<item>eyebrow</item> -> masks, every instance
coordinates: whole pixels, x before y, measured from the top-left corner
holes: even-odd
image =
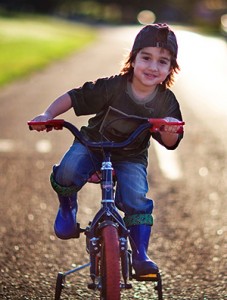
[[[142,55],[145,55],[152,56],[152,54],[143,50],[141,52]],[[171,59],[165,56],[161,56],[160,58],[166,60],[167,61],[171,61]]]

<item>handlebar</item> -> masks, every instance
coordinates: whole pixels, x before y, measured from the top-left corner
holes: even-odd
[[[48,132],[53,129],[60,130],[66,128],[83,144],[91,148],[97,149],[106,148],[104,149],[119,148],[123,148],[131,144],[140,134],[146,130],[150,130],[150,132],[158,132],[163,131],[163,127],[166,125],[176,125],[181,126],[177,133],[183,133],[183,125],[186,123],[182,121],[176,122],[169,122],[164,119],[155,118],[157,119],[149,118],[144,118],[145,123],[141,124],[125,141],[121,142],[104,141],[98,142],[93,142],[85,139],[77,127],[63,119],[55,119],[42,122],[28,121],[29,129],[33,131],[32,126],[37,125],[41,125],[46,127]]]

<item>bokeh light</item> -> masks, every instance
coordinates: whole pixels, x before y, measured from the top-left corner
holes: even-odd
[[[156,18],[155,14],[152,11],[148,10],[144,10],[142,11],[138,14],[137,19],[139,23],[145,25],[154,23],[154,22]]]
[[[225,14],[221,16],[221,27],[223,31],[227,33],[227,14]]]

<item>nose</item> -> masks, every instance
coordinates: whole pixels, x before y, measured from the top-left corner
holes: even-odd
[[[151,61],[149,65],[149,69],[153,71],[157,71],[158,69],[158,65],[156,61]]]

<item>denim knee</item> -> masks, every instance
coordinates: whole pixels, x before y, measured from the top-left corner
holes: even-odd
[[[146,197],[148,191],[147,174],[146,168],[144,165],[137,163],[121,162],[122,163],[117,163],[114,167],[116,171],[117,178],[116,201],[117,206],[127,215],[147,214],[151,215],[153,210],[153,200]]]
[[[94,153],[90,152],[87,148],[78,142],[75,142],[65,154],[62,159],[59,165],[55,165],[53,168],[53,173],[51,176],[51,182],[52,186],[57,193],[63,193],[69,194],[72,192],[76,192],[80,190],[84,185],[87,181],[91,174],[95,172],[97,166],[97,170],[100,164],[99,157],[97,157]]]

